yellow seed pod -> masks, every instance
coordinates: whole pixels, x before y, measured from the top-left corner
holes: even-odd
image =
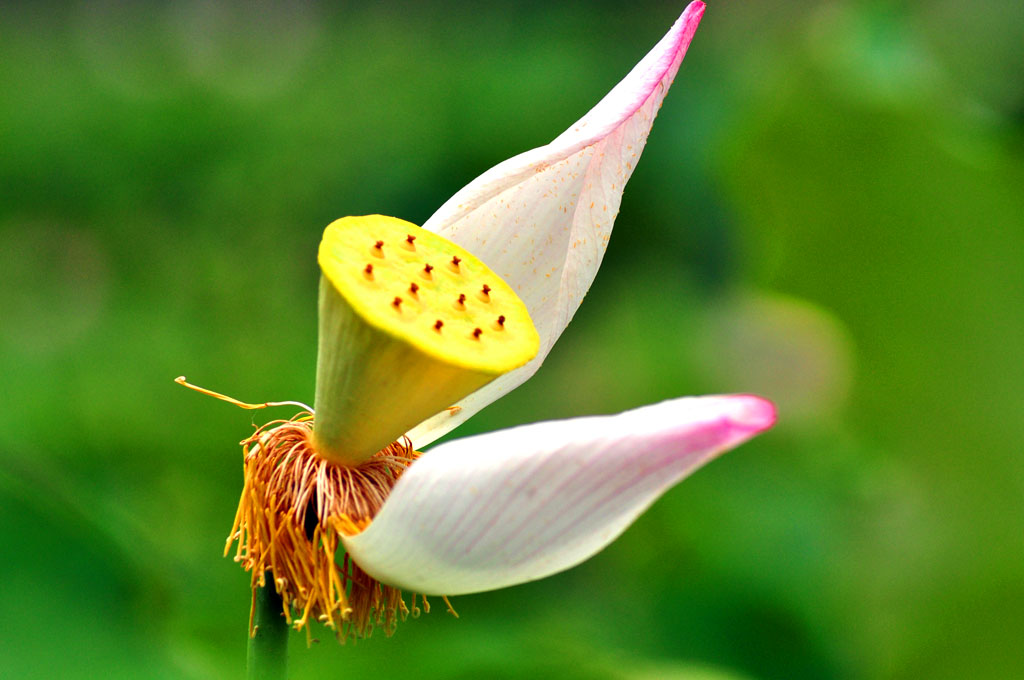
[[[321,455],[352,465],[365,460],[426,418],[432,416],[495,378],[530,361],[539,350],[539,338],[525,306],[510,286],[471,253],[435,234],[398,218],[375,215],[339,219],[326,227],[317,258],[323,273],[320,298],[320,334],[313,444]]]

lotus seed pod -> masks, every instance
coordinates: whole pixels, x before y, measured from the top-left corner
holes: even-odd
[[[319,349],[313,441],[319,455],[348,464],[358,464],[401,437],[407,430],[503,374],[527,363],[539,350],[539,338],[525,306],[512,288],[471,253],[435,234],[397,218],[375,215],[337,219],[325,229],[318,256],[321,272]]]

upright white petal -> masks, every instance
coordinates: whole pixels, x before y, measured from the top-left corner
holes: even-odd
[[[527,305],[541,338],[541,350],[532,362],[492,382],[460,403],[461,411],[443,411],[408,433],[417,449],[427,445],[533,375],[574,314],[592,282],[604,255],[624,188],[643,149],[657,111],[676,74],[705,8],[702,2],[692,2],[666,35],[596,107],[548,145],[520,154],[487,171],[448,200],[424,225],[469,250],[510,283]]]
[[[345,547],[359,566],[382,582],[425,594],[461,594],[499,588],[540,578],[574,566],[604,548],[668,488],[717,455],[774,424],[774,406],[759,398],[745,395],[677,399],[616,415],[545,422],[448,442],[426,453],[406,471],[370,526],[360,534],[344,539]]]

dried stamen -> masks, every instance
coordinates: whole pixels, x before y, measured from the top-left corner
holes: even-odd
[[[383,504],[395,482],[419,454],[413,450],[409,441],[395,442],[358,467],[347,467],[319,457],[311,447],[312,415],[304,412],[293,420],[268,423],[243,443],[244,461],[244,487],[232,531],[225,549],[225,556],[237,540],[235,560],[251,573],[253,589],[265,585],[264,572],[271,570],[276,588],[283,598],[285,619],[298,630],[307,627],[312,618],[335,630],[338,640],[368,635],[378,625],[389,635],[408,611],[399,589],[376,582],[346,555],[340,565],[334,561],[341,537],[364,530]]]

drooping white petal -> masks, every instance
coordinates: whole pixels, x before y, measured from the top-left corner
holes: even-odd
[[[458,404],[461,410],[441,412],[408,433],[417,448],[424,447],[533,375],[574,314],[593,281],[604,254],[625,186],[643,149],[657,111],[676,74],[705,8],[702,2],[692,2],[661,41],[594,108],[550,144],[518,155],[492,168],[454,195],[423,225],[469,250],[510,283],[526,304],[542,340],[538,356],[527,365],[496,380]]]
[[[380,581],[424,594],[460,594],[489,590],[538,579],[576,565],[605,547],[667,489],[715,456],[771,426],[776,419],[773,405],[757,397],[742,395],[677,399],[619,414],[533,424],[445,443],[426,453],[406,471],[368,529],[343,541],[356,564]]]

